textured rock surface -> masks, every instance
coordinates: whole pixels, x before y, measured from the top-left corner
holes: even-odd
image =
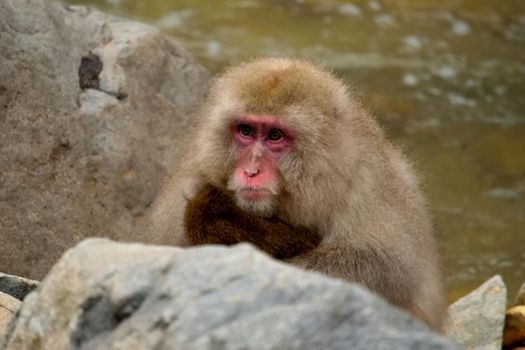
[[[171,171],[166,164],[175,164],[177,146],[189,120],[188,116],[205,94],[209,76],[187,53],[151,26],[120,19],[81,7],[67,7],[44,0],[25,1],[15,0],[1,0],[0,5],[0,225],[0,271],[36,279],[40,279],[63,251],[85,237],[99,234],[121,240],[148,240],[139,234],[142,214],[154,197],[165,172]],[[99,57],[102,71],[87,80],[84,66],[81,72],[83,86],[93,89],[80,89],[79,68],[83,57],[91,53]]]
[[[453,340],[469,349],[481,349],[486,350],[495,349],[501,349],[503,327],[505,319],[506,297],[506,288],[504,283],[500,276],[494,276],[473,292],[457,301],[449,307],[449,320],[446,333]]]
[[[25,298],[25,296],[36,288],[37,288],[40,282],[16,276],[3,273],[0,272],[0,291],[9,295],[21,301]]]
[[[94,239],[84,242],[66,253],[53,268],[38,290],[27,297],[12,332],[7,337],[7,349],[158,349],[447,349],[456,348],[449,341],[434,333],[407,314],[393,308],[361,288],[276,262],[246,245],[231,247],[201,247],[184,250],[180,248],[117,243],[106,240]]]
[[[11,319],[22,303],[17,299],[7,294],[0,292],[0,345],[2,344],[2,340],[8,330]]]

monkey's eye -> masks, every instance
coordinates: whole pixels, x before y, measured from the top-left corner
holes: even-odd
[[[283,137],[283,136],[282,132],[278,129],[272,129],[268,135],[267,139],[270,141],[275,142],[280,141]]]
[[[241,135],[247,137],[253,137],[254,135],[254,131],[252,127],[246,124],[243,124],[239,125],[238,129]]]

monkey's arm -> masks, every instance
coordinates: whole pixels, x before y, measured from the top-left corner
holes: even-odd
[[[188,202],[184,217],[184,225],[186,238],[190,241],[191,245],[214,244],[232,245],[241,242],[250,242],[267,253],[278,259],[286,259],[311,250],[319,244],[321,236],[307,230],[293,227],[277,218],[264,218],[246,212],[237,207],[228,194],[212,186],[205,186],[193,199]]]
[[[321,245],[313,250],[287,260],[290,263],[299,267],[320,272],[329,276],[359,283],[378,294],[383,296],[393,304],[405,308],[410,308],[417,289],[418,279],[404,263],[402,259],[387,251],[379,248],[370,248],[341,247],[326,245]]]
[[[362,248],[350,247],[344,248],[322,244],[310,251],[286,260],[287,262],[299,267],[316,271],[332,277],[339,278],[347,281],[360,283],[372,291],[382,296],[392,304],[407,310],[415,316],[437,330],[441,329],[442,315],[433,314],[420,300],[421,295],[425,293],[438,293],[434,290],[425,290],[424,277],[416,267],[407,265],[407,260],[402,257],[403,252],[397,252],[375,247]]]

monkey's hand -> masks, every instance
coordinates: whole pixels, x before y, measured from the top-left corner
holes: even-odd
[[[287,259],[312,250],[320,244],[320,236],[316,233],[303,229],[294,227],[279,219],[274,217],[267,218],[248,213],[237,207],[229,194],[212,186],[208,185],[199,192],[187,205],[184,217],[185,234],[192,245],[217,244],[231,245],[241,242],[248,242],[278,259]]]

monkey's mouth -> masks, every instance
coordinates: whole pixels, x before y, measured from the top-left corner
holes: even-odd
[[[265,199],[271,196],[272,192],[269,189],[261,187],[254,187],[248,186],[250,187],[244,187],[240,189],[239,194],[246,200],[250,200],[254,201],[261,200]]]

